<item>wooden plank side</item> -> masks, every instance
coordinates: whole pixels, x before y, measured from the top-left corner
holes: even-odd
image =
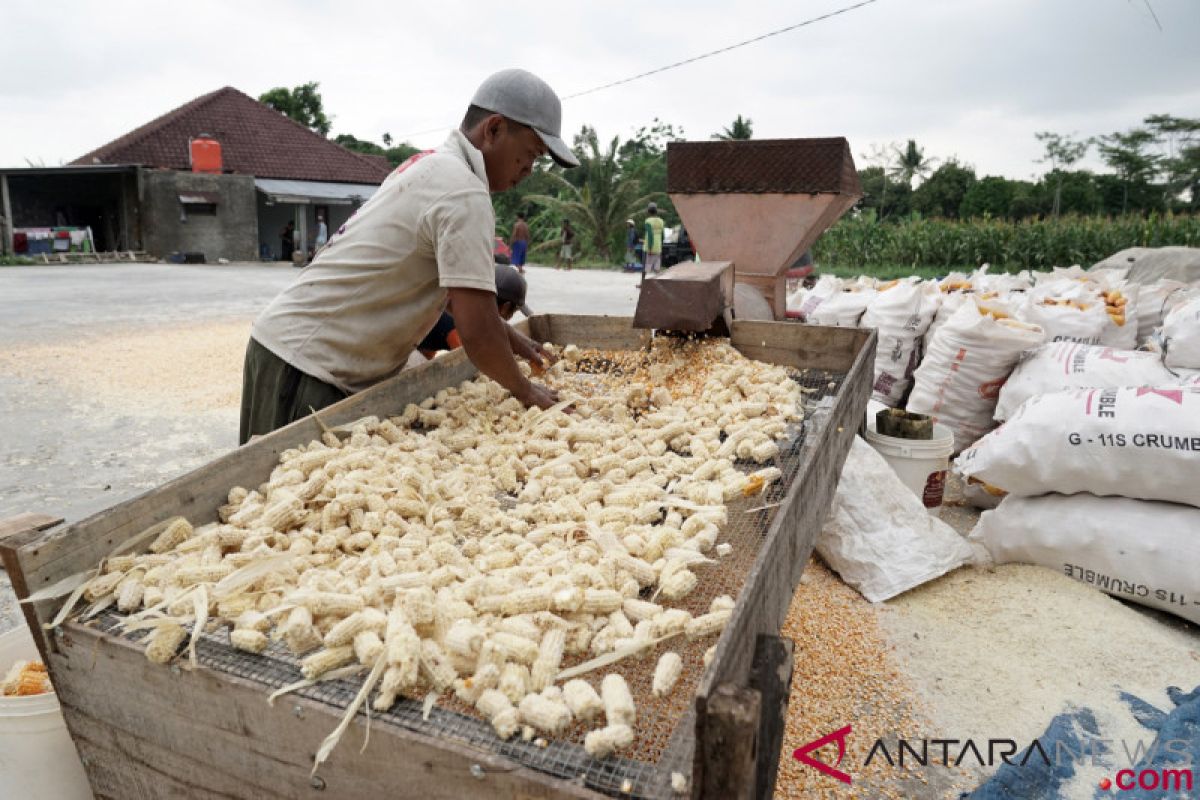
[[[64,518],[36,513],[24,513],[0,520],[0,539],[19,533],[24,533],[30,531],[41,531],[61,523]]]
[[[651,339],[649,331],[634,328],[630,317],[547,314],[533,328],[534,338],[559,345],[574,344],[580,347],[603,349],[635,349],[647,346]]]
[[[362,719],[352,724],[339,747],[311,780],[312,758],[324,737],[338,724],[336,709],[292,694],[268,706],[263,686],[204,668],[189,672],[148,662],[137,646],[70,623],[49,665],[67,724],[82,756],[94,791],[101,798],[293,798],[311,795],[326,798],[392,797],[426,800],[489,796],[523,798],[600,798],[595,792],[522,766],[503,757],[448,740],[430,738],[373,720],[369,747],[360,754],[363,738]]]
[[[829,370],[841,373],[848,371],[870,334],[868,330],[804,325],[794,323],[739,321],[735,320],[731,340],[735,347],[749,358],[791,367]]]
[[[51,532],[16,534],[5,543],[18,550],[24,580],[30,592],[92,566],[123,541],[169,516],[183,515],[197,525],[215,519],[216,509],[224,502],[229,489],[238,485],[253,487],[266,480],[283,451],[321,437],[322,427],[311,415],[260,438],[158,488],[74,524]],[[463,353],[457,353],[437,359],[348,398],[318,413],[325,425],[340,425],[371,414],[384,416],[400,412],[409,402],[418,402],[445,388],[473,377],[476,370]]]
[[[768,532],[726,628],[719,639],[713,663],[700,682],[696,693],[703,699],[720,683],[747,686],[757,634],[764,633],[777,635],[806,562],[811,552],[816,533],[825,520],[850,443],[864,414],[872,383],[875,339],[872,331],[867,346],[860,350],[840,390],[840,397],[831,413],[822,421],[811,420],[805,444],[808,454]]]

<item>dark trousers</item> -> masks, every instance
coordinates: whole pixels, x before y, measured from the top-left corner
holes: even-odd
[[[244,444],[253,436],[266,434],[348,397],[347,393],[292,366],[251,337],[247,347],[244,366],[239,444]]]

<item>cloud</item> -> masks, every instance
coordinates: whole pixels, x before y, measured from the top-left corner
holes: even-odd
[[[447,0],[434,4],[400,4],[369,0],[246,3],[218,0],[182,11],[178,6],[118,0],[100,5],[74,0],[56,3],[55,17],[69,23],[47,27],[44,3],[6,2],[5,44],[0,53],[0,165],[22,165],[26,157],[55,164],[78,156],[205,92],[230,84],[254,96],[269,88],[318,81],[335,131],[378,141],[384,131],[426,147],[441,140],[445,131],[420,132],[455,125],[478,81],[496,69],[519,64],[540,74],[564,95],[618,80],[835,10],[851,0],[660,3],[490,3]],[[568,136],[587,122],[605,138],[626,134],[658,117],[703,140],[740,114],[751,117],[758,137],[845,135],[857,158],[873,144],[914,138],[936,157],[960,156],[983,172],[1024,178],[1039,169],[1035,130],[1097,134],[1130,128],[1151,112],[1200,117],[1200,50],[1200,4],[1193,0],[1150,0],[1165,30],[1159,32],[1141,0],[880,0],[870,6],[711,58],[563,103]]]

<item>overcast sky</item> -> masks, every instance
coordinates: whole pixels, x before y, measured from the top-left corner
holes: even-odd
[[[513,65],[531,69],[566,96],[785,27],[852,4],[858,0],[588,2],[401,2],[378,0],[168,3],[3,0],[0,21],[0,166],[55,165],[71,160],[200,95],[229,84],[255,97],[269,88],[318,81],[334,131],[377,141],[384,132],[423,146],[439,143],[446,133],[427,130],[456,124],[475,87],[490,72]],[[1163,28],[1161,32],[1144,0],[878,0],[857,10],[651,77],[564,102],[564,137],[591,123],[603,137],[626,136],[655,117],[682,127],[688,139],[706,139],[739,114],[753,119],[755,138],[846,135],[859,165],[874,145],[914,138],[934,157],[958,156],[982,173],[1024,178],[1043,170],[1035,130],[1092,135],[1128,129],[1153,112],[1200,117],[1200,0],[1148,0]]]

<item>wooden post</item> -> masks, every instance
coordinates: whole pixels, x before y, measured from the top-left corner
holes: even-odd
[[[773,797],[778,766],[778,758],[783,739],[794,664],[794,643],[789,639],[761,633],[757,638],[751,674],[751,687],[759,691],[761,698],[761,709],[758,733],[758,748],[754,797],[758,800],[769,800]]]
[[[15,224],[13,220],[7,173],[0,173],[0,255],[11,255],[15,253],[13,241],[13,233],[15,229]]]
[[[756,784],[757,751],[761,698],[757,690],[722,684],[715,689],[708,699],[698,725],[699,740],[697,745],[702,757],[696,764],[702,774],[693,778],[701,800],[753,800]]]
[[[20,566],[16,549],[6,546],[4,540],[8,537],[23,533],[43,531],[62,523],[64,518],[40,514],[26,513],[0,520],[0,560],[9,577],[13,591],[19,600],[27,597],[30,593]],[[41,634],[40,624],[35,609],[30,604],[22,604],[21,608],[39,651],[42,663],[48,663],[45,640]]]

